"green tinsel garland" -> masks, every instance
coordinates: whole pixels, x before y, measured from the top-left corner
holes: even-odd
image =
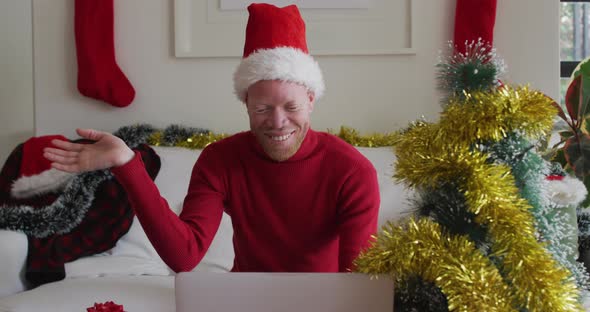
[[[579,210],[577,215],[579,234],[578,239],[579,237],[579,252],[581,256],[587,252],[590,248],[590,212],[583,211]]]
[[[497,55],[495,49],[485,43],[481,39],[476,42],[466,43],[466,53],[451,53],[445,50],[446,56],[439,56],[439,62],[436,66],[438,69],[438,85],[439,89],[447,93],[450,98],[454,96],[461,97],[465,95],[464,91],[470,92],[479,91],[490,91],[500,85],[499,77],[504,73],[505,69],[504,63]],[[448,48],[449,51],[456,49],[451,41]]]
[[[475,220],[475,215],[469,211],[464,194],[458,191],[458,186],[449,183],[445,183],[435,188],[428,188],[418,191],[418,196],[415,200],[414,205],[417,209],[417,215],[424,217],[428,217],[434,220],[450,233],[454,235],[467,235],[470,239],[483,254],[489,255],[490,251],[489,240],[487,236],[487,229],[485,225],[478,224]]]
[[[424,280],[418,276],[408,278],[403,284],[396,285],[396,290],[394,296],[394,306],[396,312],[418,312],[422,311],[435,312],[448,312],[448,301],[445,295],[435,284]]]

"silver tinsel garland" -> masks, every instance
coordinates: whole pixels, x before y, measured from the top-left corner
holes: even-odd
[[[62,194],[51,204],[45,207],[37,208],[25,205],[11,206],[0,206],[0,229],[4,229],[22,232],[33,237],[42,238],[55,234],[64,234],[69,232],[81,223],[92,204],[96,190],[101,183],[113,177],[109,170],[101,170],[78,175],[71,180],[66,186]]]

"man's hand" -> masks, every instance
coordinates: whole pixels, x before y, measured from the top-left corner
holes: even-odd
[[[52,167],[66,172],[77,173],[97,170],[120,166],[126,164],[134,157],[134,153],[120,138],[108,133],[90,129],[77,129],[76,132],[83,138],[95,141],[93,144],[80,144],[68,142],[60,140],[53,140],[52,144],[58,148],[49,147],[44,149],[44,157],[52,162]]]

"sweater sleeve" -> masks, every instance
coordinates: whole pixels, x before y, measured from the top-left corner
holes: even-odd
[[[190,271],[200,262],[213,240],[222,218],[224,193],[220,190],[221,182],[220,175],[215,173],[214,162],[209,155],[209,151],[205,148],[197,161],[193,169],[187,195],[184,200],[182,213],[178,217],[169,207],[168,203],[160,194],[155,183],[151,180],[142,163],[140,155],[136,153],[135,157],[128,163],[122,166],[110,169],[117,179],[125,189],[130,202],[148,238],[164,262],[175,272]]]
[[[370,246],[371,240],[371,236],[375,234],[377,230],[378,217],[380,201],[379,188],[376,172],[372,166],[367,166],[359,169],[348,177],[341,189],[339,200],[338,217],[339,245],[339,271],[345,272],[351,269],[354,260],[362,250]]]

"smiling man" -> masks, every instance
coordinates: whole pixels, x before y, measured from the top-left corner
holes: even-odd
[[[296,83],[276,80],[262,80],[249,87],[247,108],[250,122],[250,129],[269,157],[277,161],[285,161],[295,154],[300,147],[310,127],[310,118],[314,101],[314,95],[303,86]]]
[[[53,141],[58,148],[46,148],[45,157],[52,161],[55,168],[70,172],[78,172],[110,168],[127,192],[130,201],[148,237],[164,261],[175,271],[190,271],[200,262],[214,238],[224,211],[231,217],[234,230],[233,242],[235,254],[233,271],[250,272],[330,272],[347,271],[360,251],[369,245],[371,235],[376,232],[379,203],[379,193],[376,172],[371,163],[353,147],[333,135],[311,130],[310,121],[315,102],[323,94],[324,84],[319,64],[308,54],[305,37],[305,25],[296,6],[281,8],[266,4],[251,4],[248,9],[250,14],[247,27],[244,56],[234,75],[235,94],[246,105],[251,129],[212,144],[203,150],[193,169],[189,187],[180,216],[174,214],[145,171],[140,155],[134,153],[119,139],[107,133],[91,130],[77,130],[81,136],[97,142],[88,146],[59,141]]]

